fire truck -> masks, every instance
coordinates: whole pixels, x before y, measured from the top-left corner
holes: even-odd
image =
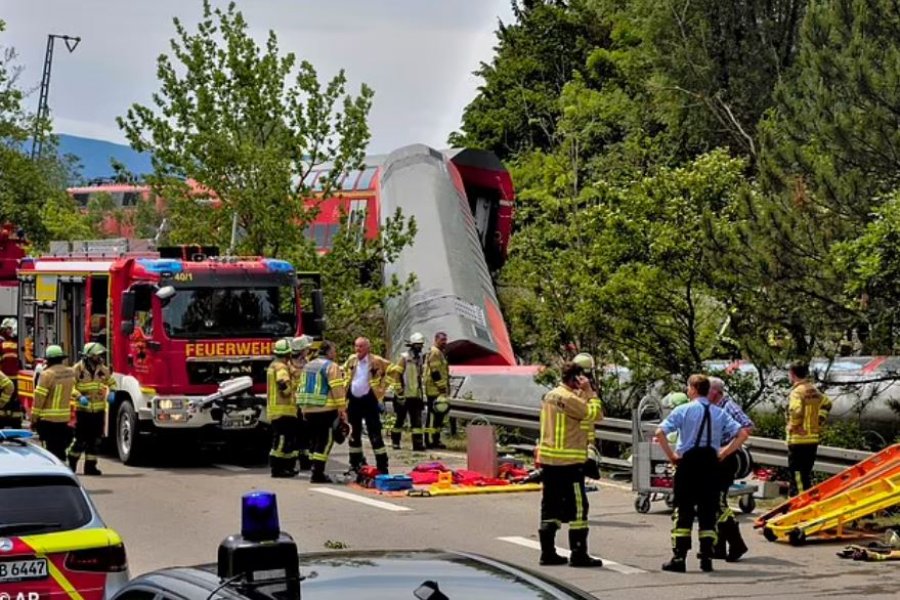
[[[264,443],[268,422],[266,415],[266,371],[275,339],[305,334],[321,340],[324,322],[323,300],[319,273],[298,273],[290,263],[272,258],[220,256],[216,248],[195,246],[139,250],[123,239],[124,248],[102,242],[54,244],[48,256],[22,258],[18,271],[18,329],[21,365],[18,391],[28,411],[45,349],[53,343],[62,346],[73,365],[87,341],[105,345],[117,385],[114,401],[108,405],[107,436],[124,464],[137,464],[147,460],[160,440],[169,442]]]
[[[17,293],[16,279],[15,275],[18,262],[26,254],[23,248],[24,242],[12,224],[7,223],[0,226],[0,321],[8,317],[16,317]]]

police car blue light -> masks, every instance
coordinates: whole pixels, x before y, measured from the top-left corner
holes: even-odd
[[[262,491],[248,492],[242,496],[242,525],[241,534],[246,540],[261,541],[278,539],[280,532],[280,527],[276,497],[274,493]]]
[[[14,429],[2,429],[0,432],[0,440],[4,440],[6,439],[10,440],[15,439],[27,439],[33,437],[33,432],[28,430]]]
[[[290,273],[294,272],[294,267],[287,261],[276,259],[263,259],[263,263],[270,272],[285,273]]]
[[[149,272],[158,274],[167,272],[170,273],[179,273],[183,271],[183,266],[181,261],[168,259],[138,259],[137,262]]]

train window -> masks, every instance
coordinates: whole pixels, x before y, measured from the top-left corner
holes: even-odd
[[[359,178],[357,182],[356,189],[364,190],[373,189],[373,181],[378,168],[373,167],[369,167],[364,170]]]
[[[360,171],[350,171],[343,179],[341,183],[341,187],[342,191],[350,191],[354,189],[356,181],[360,174]]]
[[[90,194],[86,193],[73,193],[73,199],[78,205],[82,207],[86,207],[90,198]]]
[[[122,198],[122,206],[136,206],[138,203],[140,195],[136,192],[124,192]]]
[[[328,171],[320,171],[313,184],[312,189],[316,191],[322,191],[324,184],[328,177]]]

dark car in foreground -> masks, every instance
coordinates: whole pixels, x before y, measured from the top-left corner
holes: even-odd
[[[586,600],[595,598],[565,583],[526,569],[480,555],[456,551],[424,550],[357,551],[299,554],[293,538],[280,530],[275,497],[267,492],[252,492],[243,497],[242,534],[228,537],[219,546],[217,563],[167,568],[141,575],[131,581],[110,600],[274,600],[389,599],[416,598],[420,600],[505,599]]]

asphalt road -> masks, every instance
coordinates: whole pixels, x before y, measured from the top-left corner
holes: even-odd
[[[711,598],[819,598],[839,596],[895,599],[900,591],[900,563],[859,563],[838,559],[834,553],[845,544],[814,544],[799,548],[767,542],[750,525],[747,515],[742,528],[751,550],[741,563],[716,562],[715,573],[701,573],[696,558],[689,558],[687,574],[663,573],[659,567],[669,556],[670,512],[660,502],[646,515],[635,513],[633,496],[626,484],[603,482],[590,495],[590,552],[606,561],[604,568],[587,570],[562,567],[538,568],[537,536],[539,492],[424,498],[378,496],[343,485],[311,486],[304,478],[277,480],[269,478],[267,468],[214,463],[152,468],[128,468],[108,458],[100,461],[104,476],[82,478],[105,521],[125,538],[132,576],[166,566],[214,562],[219,541],[240,529],[240,495],[259,488],[277,493],[281,527],[294,537],[302,551],[319,551],[340,546],[352,549],[403,549],[442,548],[474,552],[537,569],[570,582],[600,598],[627,598],[631,600],[673,600]],[[392,471],[400,472],[400,458],[419,460],[441,459],[451,466],[464,466],[464,456],[447,453],[411,456],[393,456]],[[338,447],[328,470],[336,474],[346,469],[346,446]],[[557,546],[568,547],[565,532],[558,535]]]

